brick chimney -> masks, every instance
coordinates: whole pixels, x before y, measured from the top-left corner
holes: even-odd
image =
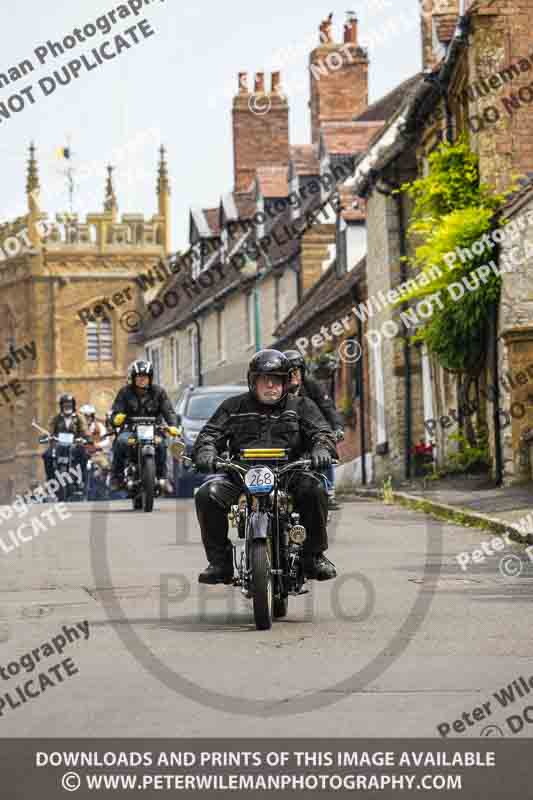
[[[309,64],[310,74],[310,101],[312,142],[317,144],[320,134],[320,127],[323,122],[349,122],[368,107],[368,58],[365,51],[358,45],[357,35],[358,31],[357,18],[349,11],[344,27],[344,42],[336,43],[332,33],[332,14],[320,24],[320,44],[311,52]]]
[[[289,107],[286,97],[280,92],[281,77],[279,72],[272,73],[270,91],[265,91],[265,75],[260,72],[255,75],[254,92],[250,92],[248,86],[247,73],[240,72],[239,77],[239,90],[233,100],[234,190],[240,192],[249,190],[255,178],[256,168],[263,166],[288,166],[289,158]]]
[[[433,69],[445,55],[447,46],[453,37],[459,14],[460,0],[423,0],[420,4],[420,15],[422,43],[422,55],[423,69]],[[469,6],[466,1],[464,7]]]

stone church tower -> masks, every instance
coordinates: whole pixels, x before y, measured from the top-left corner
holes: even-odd
[[[128,365],[140,352],[129,340],[130,320],[143,311],[143,298],[134,277],[154,266],[170,252],[170,192],[164,148],[161,153],[157,186],[158,213],[146,220],[142,214],[126,214],[119,218],[112,167],[108,167],[103,213],[89,213],[84,222],[76,215],[58,215],[50,221],[39,205],[40,185],[35,147],[31,144],[26,183],[28,214],[0,227],[0,324],[0,502],[5,502],[16,494],[28,490],[32,481],[41,481],[44,477],[38,433],[31,425],[33,419],[46,428],[51,417],[57,412],[59,396],[66,391],[76,397],[78,409],[85,402],[92,402],[101,418],[110,407],[116,393],[124,383]]]

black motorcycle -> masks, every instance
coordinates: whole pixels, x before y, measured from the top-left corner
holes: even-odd
[[[152,513],[154,502],[154,498],[162,492],[162,481],[156,480],[155,447],[160,441],[160,437],[164,436],[168,426],[160,424],[155,417],[129,417],[121,430],[128,429],[128,450],[127,463],[124,474],[124,478],[128,495],[132,500],[134,509]]]
[[[78,479],[76,472],[72,470],[75,462],[74,455],[74,448],[86,444],[87,440],[82,437],[77,437],[71,432],[63,432],[55,436],[34,424],[37,429],[45,433],[39,439],[39,444],[52,445],[51,454],[54,473],[60,485],[57,491],[57,500],[63,503],[72,500],[81,501],[85,496],[85,488],[82,481]],[[69,481],[65,478],[63,484],[59,479],[59,475],[65,473],[69,475]]]
[[[245,449],[240,452],[240,462],[251,462],[245,467],[233,460],[216,459],[217,470],[232,472],[239,481],[243,491],[237,504],[232,506],[228,516],[238,533],[238,540],[233,543],[235,574],[232,585],[240,586],[243,596],[252,600],[255,623],[258,630],[271,629],[273,618],[283,618],[288,614],[288,596],[298,596],[308,593],[304,587],[306,580],[303,567],[303,547],[306,537],[306,530],[300,523],[300,515],[293,510],[293,501],[286,488],[292,473],[311,470],[312,463],[309,458],[282,465],[289,460],[284,449]]]

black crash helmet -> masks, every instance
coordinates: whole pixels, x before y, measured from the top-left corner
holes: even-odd
[[[305,375],[306,367],[306,363],[304,358],[302,354],[297,350],[287,350],[283,353],[289,361],[291,370],[300,369],[302,374],[302,379]]]
[[[153,366],[150,361],[142,360],[136,360],[129,365],[128,372],[128,384],[133,385],[135,377],[142,376],[148,376],[150,385],[151,385],[153,380]]]
[[[76,401],[74,396],[70,394],[62,394],[59,399],[59,405],[61,412],[63,412],[63,408],[66,403],[70,403],[72,407],[72,413],[76,413]]]
[[[283,353],[279,351],[271,349],[260,350],[251,360],[248,369],[248,387],[252,395],[257,399],[256,390],[256,380],[261,375],[279,375],[283,381],[282,399],[288,392],[290,369],[291,369],[289,361]]]

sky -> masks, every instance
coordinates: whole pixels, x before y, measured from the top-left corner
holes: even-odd
[[[359,23],[359,43],[369,48],[369,102],[373,102],[422,68],[418,0],[355,0],[349,7],[310,0],[303,4],[274,0],[260,7],[237,0],[227,3],[145,0],[138,14],[119,18],[108,34],[102,32],[54,57],[46,43],[61,42],[70,34],[121,6],[116,0],[57,0],[46,4],[39,0],[19,0],[3,15],[0,75],[29,58],[35,70],[0,88],[0,101],[12,112],[9,120],[0,116],[0,158],[2,179],[0,222],[26,213],[25,189],[27,149],[32,139],[36,144],[41,184],[41,208],[51,215],[70,210],[65,165],[55,153],[62,146],[71,146],[75,185],[74,210],[81,215],[102,210],[107,164],[115,165],[115,187],[120,213],[142,213],[148,218],[157,211],[156,182],[159,144],[166,146],[172,193],[172,248],[187,247],[189,208],[216,206],[222,194],[233,189],[233,158],[231,128],[231,108],[239,71],[255,72],[281,69],[283,90],[290,100],[290,144],[310,143],[308,56],[319,41],[319,24],[332,10],[334,39],[341,43],[346,10],[356,12]],[[78,78],[46,95],[43,87],[53,86],[49,76],[84,53],[92,64],[97,64],[90,51],[110,39],[107,55],[115,53],[114,35],[121,33],[131,46],[90,71],[82,66]],[[142,0],[123,0],[137,6]],[[134,33],[123,32],[135,25]]]

